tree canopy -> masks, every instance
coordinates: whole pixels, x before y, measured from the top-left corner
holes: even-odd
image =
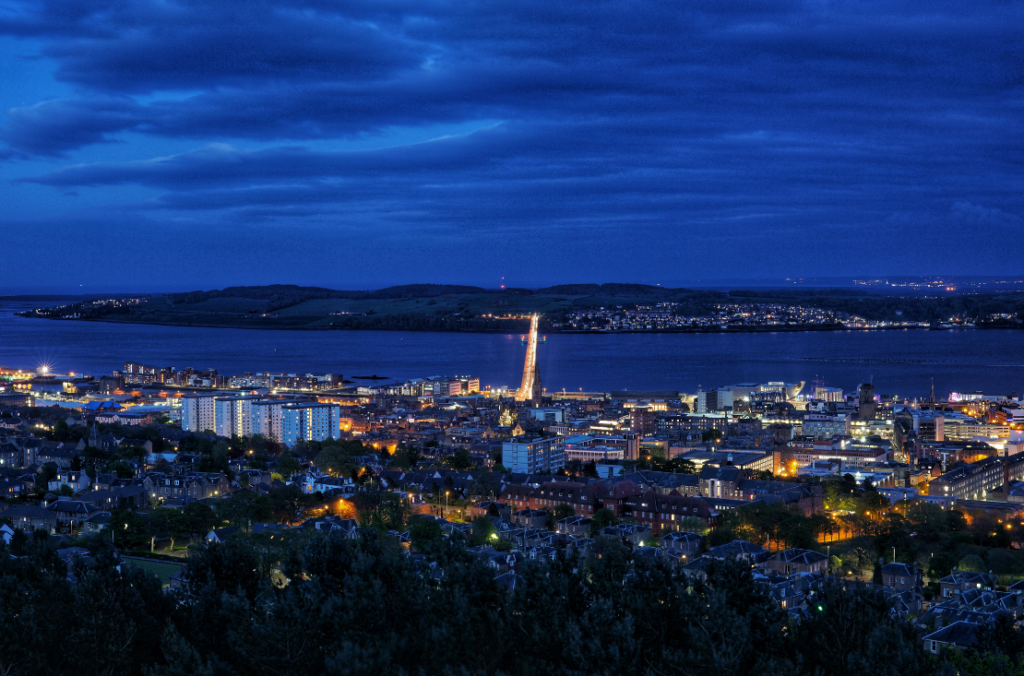
[[[418,674],[609,676],[768,674],[863,676],[884,673],[918,676],[929,674],[1020,674],[1021,641],[1010,617],[978,631],[985,654],[930,657],[909,624],[893,616],[881,592],[847,590],[827,580],[813,593],[810,616],[798,620],[786,613],[744,565],[726,561],[710,565],[705,579],[690,579],[677,567],[663,561],[632,560],[624,547],[606,538],[595,543],[596,555],[578,559],[563,554],[553,561],[522,561],[514,591],[500,585],[495,572],[461,545],[446,542],[429,519],[414,519],[411,528],[416,545],[433,544],[426,560],[405,556],[394,540],[370,527],[355,539],[336,534],[305,533],[278,549],[250,535],[198,548],[187,561],[181,590],[163,593],[155,576],[129,564],[116,568],[108,540],[94,541],[91,558],[74,564],[76,583],[68,581],[67,567],[44,538],[24,543],[25,557],[13,559],[0,544],[0,671],[9,674],[82,672],[91,675],[251,674]],[[999,672],[981,670],[997,662]]]

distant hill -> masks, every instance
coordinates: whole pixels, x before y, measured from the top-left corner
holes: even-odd
[[[576,296],[645,297],[666,297],[702,293],[683,288],[669,288],[641,284],[608,283],[604,284],[570,284],[547,287],[534,290],[524,288],[490,289],[474,286],[430,284],[414,284],[394,286],[376,290],[342,290],[294,285],[236,286],[217,290],[184,292],[167,295],[175,303],[194,303],[217,298],[234,298],[252,300],[269,300],[287,298],[316,299],[331,298],[359,300],[366,299],[430,298],[452,295],[479,294],[503,296],[559,295]]]
[[[167,295],[176,303],[193,303],[215,298],[235,298],[253,300],[267,300],[277,298],[302,298],[383,299],[433,297],[444,295],[487,292],[484,288],[469,286],[426,284],[419,284],[396,286],[378,290],[339,290],[317,287],[278,284],[263,286],[243,286],[229,287],[219,290],[183,292]]]
[[[343,329],[520,332],[526,330],[529,314],[540,313],[544,331],[564,331],[567,318],[593,310],[604,311],[672,303],[670,312],[684,317],[709,316],[720,311],[723,304],[763,304],[810,307],[844,313],[875,321],[943,323],[956,316],[991,327],[1024,327],[1024,294],[997,295],[969,294],[936,298],[881,295],[866,289],[773,289],[714,291],[624,283],[566,284],[534,289],[487,289],[476,286],[431,284],[409,284],[374,290],[342,290],[300,285],[237,286],[223,289],[136,297],[140,302],[125,303],[81,301],[26,313],[36,317],[195,326],[321,330]]]

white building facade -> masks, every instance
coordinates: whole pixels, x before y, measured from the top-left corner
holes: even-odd
[[[282,435],[282,443],[289,448],[293,447],[299,440],[312,441],[323,441],[330,438],[339,438],[340,432],[340,406],[335,404],[319,403],[299,403],[283,406],[281,423]]]
[[[181,397],[181,421],[183,430],[193,432],[215,431],[216,427],[215,414],[215,402],[216,396],[212,394],[186,394]]]

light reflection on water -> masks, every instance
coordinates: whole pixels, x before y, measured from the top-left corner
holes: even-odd
[[[548,391],[565,388],[603,391],[625,389],[658,389],[687,391],[742,382],[823,380],[829,386],[851,389],[870,378],[879,392],[911,396],[927,394],[934,376],[937,392],[981,390],[992,393],[1024,392],[1024,330],[968,330],[946,331],[904,330],[869,332],[852,331],[758,334],[635,334],[601,335],[550,334],[537,353],[543,382]],[[31,305],[0,302],[0,365],[29,369],[46,362],[59,372],[107,374],[131,360],[162,366],[213,368],[228,374],[250,371],[342,373],[346,376],[375,374],[403,378],[458,374],[479,375],[482,384],[518,386],[525,349],[518,335],[420,332],[273,331],[135,325],[25,319],[12,314]]]

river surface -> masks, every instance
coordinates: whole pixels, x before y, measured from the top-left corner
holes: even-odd
[[[553,334],[539,348],[538,358],[543,384],[549,391],[562,389],[596,391],[631,389],[695,391],[740,382],[818,382],[849,390],[870,379],[879,393],[913,396],[928,395],[932,377],[939,396],[954,390],[1005,394],[1024,391],[1024,331],[967,329],[944,331],[912,330],[710,334],[628,334],[606,335]],[[340,373],[347,378],[374,374],[402,379],[440,375],[470,374],[479,376],[483,385],[519,387],[525,350],[519,335],[374,331],[290,331],[158,326],[31,319],[14,316],[32,305],[0,301],[0,366],[34,368],[46,362],[54,371],[103,375],[122,368],[126,360],[161,366],[215,368],[224,375],[250,371]]]

